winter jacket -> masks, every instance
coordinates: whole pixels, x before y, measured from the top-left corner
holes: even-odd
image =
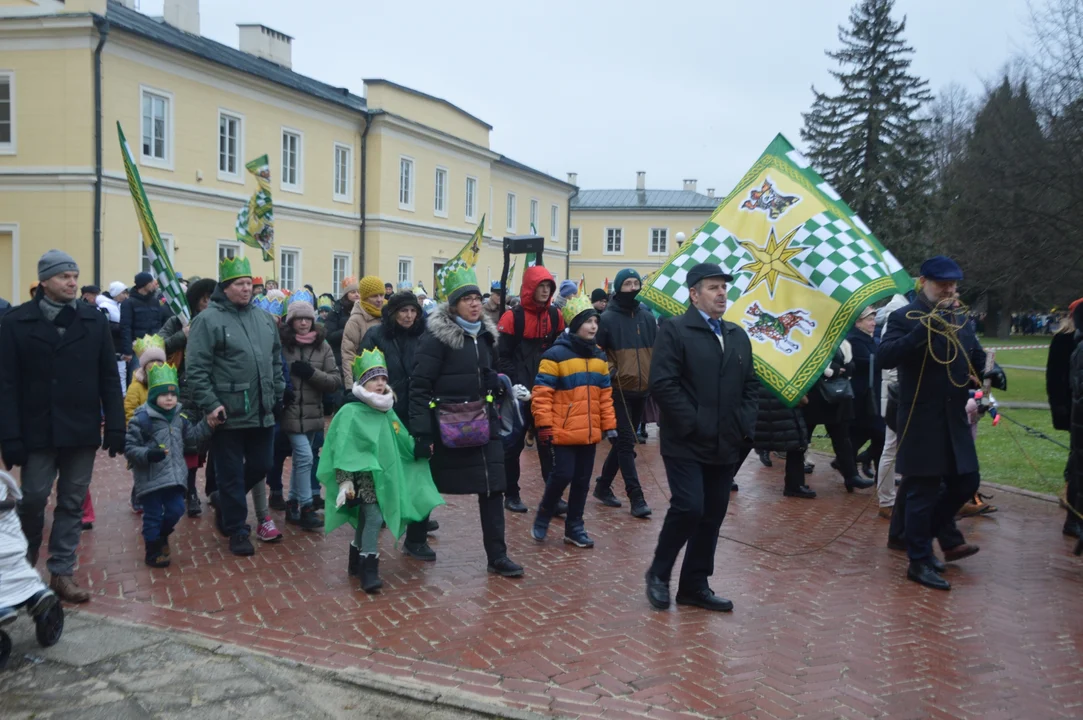
[[[1083,341],[1083,330],[1077,329],[1074,334],[1076,346],[1071,355],[1069,365],[1070,389],[1071,396],[1069,458],[1065,472],[1065,477],[1068,482],[1067,500],[1079,510],[1083,511],[1083,458]]]
[[[774,393],[761,383],[759,391],[759,401],[755,427],[754,444],[755,450],[779,452],[802,451],[806,449],[808,442],[808,433],[801,407],[789,408]]]
[[[110,325],[110,331],[116,353],[119,359],[121,347],[123,347],[120,321],[121,315],[120,305],[110,298],[103,295],[98,296],[96,300],[96,304],[99,310],[108,318]]]
[[[157,334],[165,340],[165,352],[171,363],[175,363],[177,367],[179,386],[179,402],[190,409],[196,409],[186,374],[187,367],[186,358],[186,352],[188,337],[184,332],[184,325],[180,316],[173,315],[166,322]]]
[[[755,430],[760,384],[754,372],[750,340],[742,327],[729,322],[722,322],[724,349],[713,331],[696,307],[690,307],[684,314],[663,323],[658,333],[651,365],[650,393],[661,411],[660,438],[662,455],[716,465],[736,464],[752,441]]]
[[[124,406],[125,422],[129,424],[136,410],[147,402],[149,391],[147,386],[146,373],[144,368],[138,368],[135,372],[131,383],[128,387],[124,399]]]
[[[0,298],[0,320],[10,311],[12,307],[10,303],[2,298]]]
[[[877,356],[877,346],[873,337],[855,327],[850,332],[847,337],[852,352],[853,372],[851,383],[854,393],[854,419],[858,422],[875,424],[880,416],[880,402],[881,370]]]
[[[426,332],[422,335],[415,354],[415,364],[410,392],[410,415],[409,426],[419,442],[434,444],[430,466],[435,483],[441,494],[487,494],[504,491],[506,484],[504,469],[504,453],[498,430],[498,420],[490,405],[491,440],[487,445],[473,448],[447,448],[441,443],[434,411],[429,407],[432,401],[461,402],[475,401],[485,397],[491,389],[499,386],[496,370],[496,328],[483,316],[482,330],[476,338],[469,336],[456,322],[444,302],[428,316]]]
[[[275,426],[274,407],[282,399],[285,386],[282,368],[281,346],[277,326],[269,314],[251,305],[239,307],[230,301],[220,286],[212,295],[208,306],[193,319],[189,335],[186,356],[186,375],[195,404],[205,415],[222,406],[228,415],[222,428],[227,430]]]
[[[554,346],[544,353],[533,387],[532,410],[537,428],[552,428],[554,445],[592,445],[601,442],[604,433],[617,428],[608,366],[605,356],[595,344],[565,332],[557,340]]]
[[[326,339],[334,355],[337,364],[342,368],[341,347],[345,329],[353,306],[348,304],[344,298],[338,300],[324,322],[324,326],[326,333]]]
[[[615,302],[609,304],[600,317],[597,343],[605,352],[609,362],[609,369],[615,392],[638,398],[646,395],[649,388],[651,360],[657,333],[657,323],[653,314],[645,307],[637,302],[634,310],[623,309]]]
[[[381,318],[372,316],[363,306],[361,302],[356,302],[344,330],[341,348],[342,371],[346,387],[352,388],[353,382],[352,364],[357,354],[362,340],[369,329],[376,326],[381,322]]]
[[[375,326],[368,331],[363,339],[360,351],[378,349],[384,354],[389,376],[389,383],[396,396],[394,411],[411,431],[409,408],[412,381],[411,376],[414,369],[416,352],[422,335],[426,328],[426,319],[419,314],[414,324],[409,328],[404,328],[392,317],[385,312],[380,325]]]
[[[157,334],[168,318],[173,314],[168,305],[164,303],[161,295],[158,291],[145,296],[134,290],[120,306],[121,355],[133,356],[133,341],[146,335]]]
[[[1071,360],[1073,353],[1079,342],[1074,332],[1056,333],[1052,338],[1047,358],[1046,379],[1047,396],[1052,416],[1053,427],[1058,430],[1071,430],[1072,399],[1071,380]]]
[[[811,426],[850,422],[854,417],[854,400],[845,399],[833,404],[826,401],[820,386],[824,379],[842,377],[852,381],[854,374],[853,350],[849,340],[843,340],[821,378],[807,391],[808,403],[803,410],[806,423]]]
[[[330,347],[324,339],[323,328],[317,328],[317,340],[311,345],[296,344],[294,332],[284,325],[281,332],[283,359],[288,367],[297,361],[308,362],[315,372],[311,378],[304,380],[291,371],[291,381],[295,395],[294,402],[285,408],[280,424],[283,432],[292,434],[322,431],[324,427],[323,396],[341,388],[341,377]]]
[[[491,296],[483,305],[483,313],[489,320],[495,324],[498,324],[501,316],[500,307],[499,303],[493,303]]]
[[[539,284],[546,281],[556,286],[552,274],[542,266],[533,266],[525,270],[520,299],[523,318],[523,333],[517,337],[515,330],[515,310],[506,311],[498,323],[499,339],[499,370],[513,380],[513,384],[520,384],[529,387],[533,385],[542,356],[564,329],[564,320],[559,312],[549,312],[553,297],[543,306],[538,305],[534,299],[534,294]]]
[[[62,336],[42,312],[39,300],[32,300],[8,312],[0,326],[0,423],[0,442],[21,441],[27,451],[55,448],[101,446],[103,414],[105,431],[122,433],[124,429],[123,405],[116,358],[107,320],[101,312],[83,303],[76,303],[75,317]]]
[[[213,431],[204,419],[193,425],[181,413],[182,406],[178,405],[172,420],[168,420],[155,405],[145,404],[138,408],[128,426],[125,450],[125,455],[131,466],[134,477],[134,492],[137,497],[174,486],[187,488],[188,470],[184,455],[197,455],[205,446]],[[148,453],[156,448],[168,451],[165,459],[155,463],[148,462]]]

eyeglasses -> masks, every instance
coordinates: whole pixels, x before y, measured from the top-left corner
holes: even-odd
[[[468,295],[460,299],[461,302],[476,303],[482,303],[483,301],[481,295]]]

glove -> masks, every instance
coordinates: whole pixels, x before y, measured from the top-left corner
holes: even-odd
[[[618,438],[618,434],[616,430],[609,430],[604,433],[604,437],[612,444],[615,444]]]
[[[336,508],[340,508],[344,506],[348,500],[352,499],[355,495],[355,489],[352,481],[347,481],[339,485],[339,490],[336,502]]]
[[[428,459],[432,457],[432,451],[433,439],[429,436],[424,435],[416,437],[414,453],[415,459]]]
[[[530,400],[532,396],[531,391],[521,384],[517,384],[512,387],[513,394],[517,401],[525,402]]]
[[[292,375],[298,377],[302,380],[308,380],[312,378],[315,373],[314,368],[308,362],[302,361],[296,361],[291,364],[290,369]]]
[[[285,406],[283,401],[279,401],[273,406],[272,411],[276,424],[281,422],[281,419],[284,413]],[[291,392],[287,390],[287,393]],[[291,400],[292,403],[292,397]]]
[[[3,442],[0,448],[0,452],[3,462],[8,470],[15,466],[22,466],[26,464],[28,456],[25,446],[21,440],[11,440]]]
[[[110,457],[116,457],[116,455],[124,453],[126,442],[125,432],[122,430],[107,430],[105,434],[104,440],[102,448],[107,449]]]
[[[157,463],[162,461],[166,458],[167,454],[165,450],[158,448],[151,450],[147,453],[147,458],[150,463]]]
[[[553,439],[553,429],[550,427],[537,427],[535,433],[538,440],[545,443],[551,443]]]
[[[483,372],[482,382],[485,390],[495,393],[502,391],[503,387],[498,374],[488,367]]]
[[[279,403],[284,407],[293,405],[296,399],[296,394],[292,388],[287,387],[284,391],[282,401]]]

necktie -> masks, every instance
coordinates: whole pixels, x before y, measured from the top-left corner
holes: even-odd
[[[722,327],[720,319],[708,318],[708,322],[711,328],[717,336],[722,336]]]

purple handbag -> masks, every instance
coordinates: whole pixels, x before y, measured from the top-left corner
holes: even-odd
[[[445,447],[459,449],[486,446],[490,441],[490,423],[488,411],[488,403],[484,400],[456,403],[447,402],[433,403],[439,428],[441,442]]]

